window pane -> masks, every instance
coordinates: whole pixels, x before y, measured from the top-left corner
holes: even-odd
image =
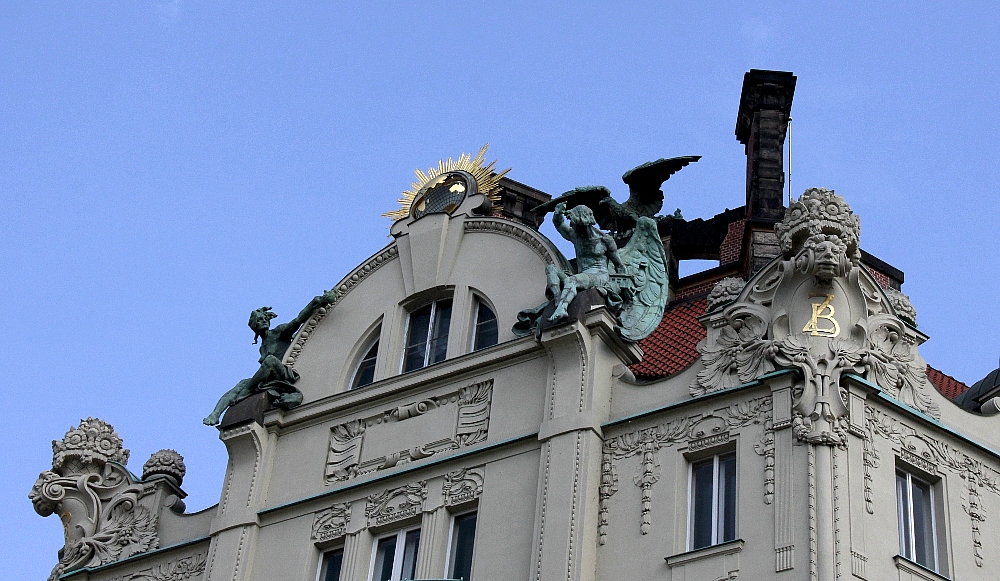
[[[452,303],[452,300],[444,300],[436,303],[433,329],[431,335],[429,364],[436,363],[444,360],[446,355]]]
[[[425,365],[427,340],[431,313],[431,305],[427,305],[412,312],[410,318],[408,335],[404,357],[404,372],[420,368]]]
[[[907,558],[913,559],[910,548],[909,491],[909,487],[907,481],[906,474],[897,472],[896,477],[897,509],[900,551],[900,555]]]
[[[325,554],[325,574],[323,578],[324,581],[339,581],[343,557],[343,549],[338,549],[338,550]]]
[[[913,529],[915,552],[913,560],[922,565],[931,569],[937,569],[934,557],[933,534],[931,515],[931,508],[930,486],[911,477],[912,486],[911,501],[913,509]]]
[[[736,458],[735,453],[719,457],[719,487],[718,528],[720,536],[718,543],[729,541],[736,539],[735,525],[736,521]]]
[[[392,572],[396,546],[396,535],[379,540],[373,574],[373,581],[391,581]]]
[[[498,325],[496,316],[488,306],[481,302],[478,303],[477,322],[475,332],[474,351],[498,344]]]
[[[378,341],[376,341],[368,351],[362,360],[356,373],[355,379],[352,385],[353,388],[364,386],[373,382],[376,364],[378,347]]]
[[[453,537],[451,578],[470,581],[471,577],[477,515],[475,513],[455,518]]]
[[[406,532],[402,561],[401,579],[402,581],[414,579],[416,558],[419,544],[420,534],[420,529]]]
[[[713,544],[712,533],[712,520],[714,459],[709,459],[692,464],[692,509],[691,526],[692,550],[709,546]]]

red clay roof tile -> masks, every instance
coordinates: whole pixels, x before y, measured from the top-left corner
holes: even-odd
[[[941,394],[946,397],[953,400],[970,387],[952,377],[928,365],[926,369],[928,378]]]
[[[686,368],[698,358],[697,344],[706,336],[706,332],[697,318],[705,313],[708,301],[703,297],[673,305],[665,313],[657,329],[639,343],[645,355],[641,362],[629,367],[637,379],[649,380],[662,378],[676,373]]]

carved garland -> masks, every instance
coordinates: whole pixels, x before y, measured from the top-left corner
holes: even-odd
[[[423,504],[427,496],[426,481],[420,481],[395,488],[386,490],[380,493],[369,496],[365,511],[369,528],[397,522],[423,513]]]
[[[602,453],[602,472],[599,493],[599,519],[598,524],[599,544],[606,543],[610,497],[618,490],[618,479],[615,461],[640,455],[641,474],[637,474],[632,481],[642,490],[640,529],[641,534],[647,534],[651,527],[651,488],[660,478],[656,453],[662,448],[685,441],[692,452],[729,442],[731,430],[754,424],[762,426],[762,435],[754,447],[755,452],[765,458],[764,479],[764,503],[771,504],[774,493],[774,442],[772,422],[772,397],[765,396],[719,409],[708,415],[697,414],[617,436],[604,442]]]
[[[483,491],[484,477],[482,466],[477,468],[466,468],[446,474],[444,483],[442,487],[442,492],[447,506],[455,506],[479,497]]]
[[[331,428],[329,447],[325,477],[327,484],[348,480],[359,476],[394,467],[398,464],[430,457],[439,453],[473,445],[486,441],[488,434],[493,384],[493,379],[487,380],[463,387],[457,391],[417,401],[370,416],[351,420]],[[453,437],[441,439],[374,459],[361,461],[361,451],[365,432],[369,427],[379,424],[402,421],[454,403],[458,405],[457,418]]]
[[[973,554],[977,566],[982,567],[983,560],[980,524],[985,522],[986,514],[980,498],[980,491],[984,488],[1000,496],[1000,472],[960,450],[918,431],[883,412],[865,405],[865,446],[864,451],[866,508],[870,514],[874,514],[871,485],[870,467],[879,467],[880,457],[874,445],[874,436],[877,435],[899,446],[897,452],[900,459],[934,475],[941,467],[957,475],[965,481],[966,489],[963,500],[963,509],[970,516],[973,541]]]
[[[384,265],[398,257],[398,250],[396,245],[392,244],[374,255],[339,282],[334,288],[336,298],[338,302],[362,281]],[[302,327],[296,336],[290,349],[283,362],[286,366],[293,367],[306,342],[320,322],[337,304],[318,308]]]
[[[350,521],[351,514],[350,507],[347,503],[336,503],[330,507],[314,514],[314,519],[312,527],[312,539],[316,542],[323,542],[344,536]]]

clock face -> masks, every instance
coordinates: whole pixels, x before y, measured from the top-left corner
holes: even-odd
[[[442,174],[429,182],[418,193],[411,207],[411,214],[414,219],[432,213],[444,212],[450,214],[458,208],[468,195],[476,192],[476,182],[472,175],[464,171],[453,171]]]

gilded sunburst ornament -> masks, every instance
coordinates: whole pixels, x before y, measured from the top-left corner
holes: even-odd
[[[426,173],[419,169],[415,169],[416,181],[411,184],[411,188],[403,192],[399,200],[400,208],[382,215],[397,220],[409,217],[417,217],[428,212],[426,202],[432,193],[440,196],[449,192],[453,194],[454,201],[432,211],[454,211],[467,194],[478,192],[486,196],[494,207],[500,203],[500,180],[511,168],[499,172],[495,171],[495,160],[487,165],[483,165],[489,143],[482,147],[474,158],[468,153],[461,154],[457,160],[439,161],[438,166],[429,168]]]

